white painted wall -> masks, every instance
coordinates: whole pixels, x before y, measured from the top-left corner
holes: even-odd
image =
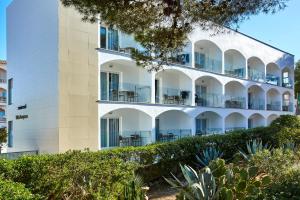
[[[13,122],[13,148],[7,150],[12,151],[37,150],[43,153],[46,148],[48,152],[58,152],[58,50],[58,0],[14,0],[7,9],[7,50],[8,72],[8,79],[13,77],[12,105],[8,105],[8,120]],[[20,120],[16,120],[16,115],[28,115],[29,119]],[[17,106],[27,105],[27,109],[21,110],[17,110]]]

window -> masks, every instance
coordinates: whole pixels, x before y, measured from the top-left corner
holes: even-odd
[[[118,51],[119,47],[119,44],[118,31],[112,28],[109,28],[108,31],[108,49],[116,51]]]
[[[119,74],[115,73],[103,72],[101,72],[101,100],[118,101],[119,85]]]
[[[106,49],[106,28],[105,27],[101,27],[100,30],[100,48],[102,48]]]
[[[12,103],[12,93],[13,83],[13,79],[12,78],[8,80],[8,105],[11,105]]]
[[[8,121],[8,146],[9,148],[13,147],[13,132],[12,134],[13,130],[13,121]]]

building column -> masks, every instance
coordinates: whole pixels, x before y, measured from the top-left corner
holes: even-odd
[[[195,136],[196,134],[196,118],[192,118],[192,127],[191,128],[192,136]]]
[[[195,101],[196,90],[195,87],[196,87],[195,84],[195,80],[192,79],[192,87],[191,96],[192,94],[191,98],[192,102],[191,103],[192,106],[196,106]]]
[[[151,99],[150,99],[152,104],[155,104],[155,72],[151,72]]]
[[[222,66],[221,73],[224,74],[225,74],[225,52],[222,51]]]
[[[156,128],[155,123],[156,119],[155,121],[156,118],[152,116],[151,119],[152,123],[151,121],[152,126],[151,133],[151,142],[154,143],[156,142]]]
[[[221,126],[222,130],[222,133],[225,134],[226,128],[225,127],[225,123],[226,117],[222,117],[222,122]]]
[[[195,45],[193,41],[192,43],[192,49],[190,50],[192,50],[191,54],[190,58],[191,56],[191,67],[194,68],[195,68]]]
[[[249,79],[248,74],[248,60],[246,57],[245,62],[245,79]]]
[[[222,104],[225,109],[225,85],[226,84],[222,83]]]

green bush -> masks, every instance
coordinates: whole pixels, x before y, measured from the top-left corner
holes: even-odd
[[[14,182],[0,178],[0,200],[35,200],[42,199],[37,196],[32,194],[29,190],[25,188],[24,184]]]
[[[241,148],[246,151],[245,143],[249,140],[254,139],[261,139],[264,144],[268,143],[272,147],[281,147],[286,137],[290,141],[295,141],[299,136],[299,130],[295,128],[291,128],[288,132],[283,126],[279,129],[273,129],[281,124],[286,122],[280,118],[287,118],[291,121],[297,121],[292,117],[282,116],[278,119],[278,123],[270,127],[237,131],[221,135],[201,136],[186,138],[174,142],[164,143],[158,143],[141,147],[127,147],[95,152],[84,152],[74,151],[56,155],[27,156],[12,161],[0,159],[0,173],[5,179],[23,183],[33,194],[37,194],[49,199],[60,199],[64,198],[77,199],[115,199],[123,189],[124,184],[136,174],[142,177],[146,183],[167,175],[171,172],[178,173],[180,170],[177,163],[183,163],[193,166],[195,161],[195,155],[213,144],[223,153],[222,159],[231,160],[234,154]]]
[[[271,127],[275,129],[280,130],[282,128],[286,127],[294,129],[300,129],[300,118],[298,116],[290,115],[281,115],[281,116],[273,121],[272,122],[270,126]]]

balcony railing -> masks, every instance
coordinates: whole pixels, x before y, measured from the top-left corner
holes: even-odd
[[[7,118],[5,117],[0,117],[0,123],[6,123]]]
[[[293,112],[294,108],[293,103],[287,102],[283,102],[282,109],[282,111]]]
[[[181,54],[173,55],[168,58],[168,62],[170,63],[182,65],[188,65],[190,62],[190,54],[183,53]]]
[[[259,82],[265,82],[265,76],[264,72],[259,71],[254,69],[249,68],[248,71],[248,79],[251,80]]]
[[[250,99],[248,103],[248,109],[259,110],[265,110],[265,101],[262,99],[256,99],[252,100]]]
[[[178,89],[170,88],[162,88],[162,96],[157,96],[156,98],[156,102],[158,103],[176,105],[190,105],[190,99],[191,91]]]
[[[0,103],[6,103],[7,98],[4,96],[0,96]]]
[[[151,131],[124,131],[119,137],[119,142],[120,146],[143,146],[151,143]]]
[[[243,97],[237,97],[229,96],[225,96],[225,108],[233,108],[244,109],[246,108],[245,104],[246,106],[246,99]]]
[[[205,71],[216,73],[221,73],[222,71],[222,62],[221,60],[204,57],[202,59],[200,55],[199,57],[199,53],[195,52],[195,68]]]
[[[0,78],[0,83],[6,83],[8,81],[6,79]]]
[[[278,111],[282,110],[281,109],[280,106],[280,102],[279,101],[275,101],[273,102],[267,103],[267,110]]]
[[[266,77],[266,83],[278,86],[280,85],[280,78],[277,76],[269,74],[267,74]]]
[[[142,85],[129,83],[124,83],[124,82],[119,84],[119,85],[116,89],[112,89],[109,93],[108,97],[109,101],[125,102],[136,103],[150,103],[151,101],[151,87],[146,85]],[[101,100],[106,100],[107,98],[106,99],[107,94],[103,94],[103,91],[102,94]]]
[[[206,128],[208,129],[200,130],[196,130],[196,135],[200,136],[205,135],[218,134],[222,134],[223,130],[222,132],[222,128]]]
[[[225,67],[225,74],[229,76],[241,78],[245,78],[245,68],[237,68],[229,67]]]
[[[223,107],[223,96],[218,94],[208,93],[199,93],[195,95],[195,102],[197,106],[208,107]]]
[[[172,129],[168,130],[159,130],[159,132],[157,134],[157,141],[160,142],[169,142],[177,140],[183,138],[187,137],[192,136],[191,129]]]
[[[282,86],[288,88],[293,88],[293,85],[291,79],[288,77],[284,78],[283,78],[282,82]]]
[[[247,128],[243,127],[229,127],[225,129],[225,131],[226,133],[240,130],[244,130]]]

